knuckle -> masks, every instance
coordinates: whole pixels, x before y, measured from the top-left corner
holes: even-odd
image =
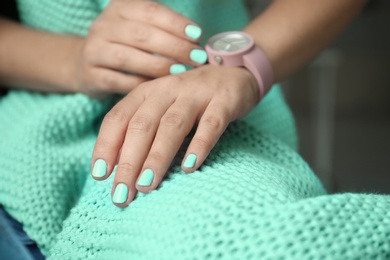
[[[106,8],[105,12],[103,12],[103,15],[111,16],[112,17],[126,13],[126,11],[131,10],[130,3],[134,1],[122,0],[116,0],[114,1],[109,1],[109,3],[107,7]]]
[[[160,123],[161,126],[172,127],[178,129],[182,129],[186,122],[184,115],[180,114],[182,113],[174,112],[168,112],[161,118]]]
[[[102,75],[101,81],[99,85],[100,89],[103,90],[108,91],[112,89],[114,89],[117,84],[117,80],[114,74],[110,73],[106,73]]]
[[[113,150],[114,146],[112,144],[108,143],[104,140],[99,140],[96,144],[94,148],[93,155],[94,158],[99,159],[104,159],[106,160],[109,164],[113,157],[113,154],[115,154],[115,151]]]
[[[150,68],[150,73],[154,75],[166,75],[168,70],[168,66],[164,63],[166,62],[154,62],[150,65],[149,70]]]
[[[165,157],[163,153],[156,151],[152,151],[148,156],[148,163],[150,163],[152,165],[160,164],[166,160],[166,155]]]
[[[128,127],[128,132],[134,133],[135,132],[149,132],[152,128],[153,125],[152,121],[149,116],[143,115],[135,115],[130,121]]]
[[[224,120],[220,117],[218,117],[214,115],[209,115],[204,118],[203,121],[204,126],[211,131],[220,132],[225,128],[225,120]]]
[[[94,157],[97,158],[105,158],[107,155],[106,151],[108,151],[102,146],[96,146],[94,150]]]
[[[124,174],[132,172],[136,172],[137,171],[137,167],[134,164],[125,162],[122,162],[118,163],[117,169],[117,173],[119,173],[120,175],[120,173]]]
[[[200,136],[194,136],[193,140],[192,141],[195,145],[196,146],[203,150],[210,150],[213,145],[211,141],[207,138]]]
[[[133,91],[139,86],[142,84],[142,79],[135,78],[131,78],[131,77],[126,79],[126,83],[124,85],[123,83],[124,88],[124,92],[125,91],[128,93]]]
[[[174,94],[176,90],[177,91],[176,87],[181,86],[181,81],[178,77],[178,75],[174,75],[174,76],[169,75],[164,77],[159,78],[158,86],[157,84],[152,85],[148,85],[150,89],[156,97],[157,96],[171,96],[171,94]]]
[[[156,15],[160,8],[159,4],[154,2],[148,1],[144,2],[143,3],[143,8],[144,16],[148,21],[152,21],[155,19]]]
[[[208,81],[214,80],[213,81],[213,82],[215,81],[214,76],[209,77],[211,76],[210,75],[209,71],[205,71],[203,68],[202,70],[198,70],[197,73],[197,77],[199,77],[202,81],[203,84],[207,82]]]
[[[113,54],[113,58],[114,66],[118,69],[123,69],[126,65],[127,61],[126,52],[122,50],[118,49],[116,50],[115,50]]]
[[[143,43],[147,41],[149,37],[149,30],[144,26],[136,25],[132,27],[131,33],[132,39],[140,43]]]
[[[107,149],[108,149],[110,145],[109,144],[104,138],[98,138],[96,142],[96,144],[93,151],[94,155],[98,158],[104,157],[107,153]],[[99,137],[101,136],[100,134]]]
[[[96,146],[93,153],[93,157],[98,159],[102,158],[106,158],[107,153],[106,155],[105,150],[103,147]]]
[[[100,18],[94,21],[89,30],[90,34],[100,33],[99,32],[105,31],[109,28],[107,28],[108,24],[106,23],[104,19]]]
[[[173,90],[173,86],[182,86],[185,82],[186,81],[181,74],[177,74],[177,75],[170,76],[162,78],[164,80],[160,81],[163,83],[161,85],[164,87],[168,88],[172,88]],[[167,91],[166,89],[163,91]]]
[[[82,78],[83,84],[84,84],[88,86],[93,86],[98,85],[96,81],[96,76],[93,69],[90,68],[87,64],[83,64],[83,65],[80,71],[81,75],[81,80]]]
[[[177,40],[172,46],[171,50],[175,57],[182,57],[183,55],[183,53],[189,53],[189,43],[183,40]]]
[[[118,1],[111,1],[109,6],[107,7],[113,10],[119,10],[119,11],[123,10],[123,8],[125,4],[125,2],[121,0],[116,0]]]
[[[170,17],[168,21],[171,23],[169,24],[178,25],[178,28],[182,27],[184,27],[185,21],[184,23],[183,18],[178,15],[174,15]],[[183,32],[184,30],[184,28],[183,28]]]
[[[89,60],[94,57],[95,57],[98,52],[99,54],[99,48],[98,44],[96,44],[94,40],[90,38],[88,39],[87,39],[85,44],[82,50],[82,55],[84,59],[85,60]]]
[[[118,108],[119,107],[113,107],[105,116],[103,122],[104,124],[109,123],[113,123],[113,124],[124,121],[127,119],[127,115],[123,110]]]

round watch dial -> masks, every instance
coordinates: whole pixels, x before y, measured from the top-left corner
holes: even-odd
[[[233,33],[225,35],[224,35],[217,39],[211,43],[211,48],[219,52],[231,52],[238,51],[247,47],[250,43],[251,42],[249,38],[242,34],[238,33]]]

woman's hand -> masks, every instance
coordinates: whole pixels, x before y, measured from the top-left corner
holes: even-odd
[[[112,192],[113,202],[120,207],[126,207],[133,199],[137,191],[148,192],[157,187],[161,181],[184,139],[196,124],[196,131],[188,148],[181,168],[186,172],[193,172],[201,165],[230,122],[244,116],[256,105],[258,94],[258,89],[256,81],[252,74],[245,69],[236,67],[232,68],[206,65],[199,68],[177,75],[164,77],[144,83],[131,92],[108,112],[103,121],[93,153],[93,167],[92,174],[95,179],[100,180],[106,179],[111,173],[117,161],[118,165]]]
[[[81,55],[77,55],[77,87],[79,91],[91,94],[106,92],[127,93],[140,84],[151,78],[180,73],[185,71],[183,64],[198,66],[206,62],[207,54],[196,44],[202,33],[200,27],[187,18],[158,3],[148,1],[132,0],[113,0],[92,25],[88,36],[80,48]]]

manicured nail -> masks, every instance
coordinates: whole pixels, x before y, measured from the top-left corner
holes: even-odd
[[[142,186],[150,186],[153,180],[154,176],[154,172],[150,169],[146,169],[141,175],[139,179],[138,180],[137,185]]]
[[[194,40],[198,39],[201,36],[202,32],[201,28],[197,27],[199,26],[191,25],[187,25],[185,28],[185,34],[190,38]]]
[[[194,154],[188,154],[188,155],[185,161],[183,166],[186,168],[193,168],[195,165],[197,158],[198,157]]]
[[[204,64],[207,60],[208,57],[206,52],[204,50],[198,49],[193,49],[190,53],[190,59],[195,62],[200,64]]]
[[[185,72],[186,71],[186,67],[184,65],[180,64],[173,64],[172,66],[171,64],[170,70],[170,74],[173,75]]]
[[[120,183],[116,186],[114,194],[112,198],[112,201],[115,203],[120,204],[125,203],[128,197],[128,187],[124,184],[122,183]]]
[[[96,160],[94,165],[93,168],[92,172],[92,176],[96,178],[101,178],[105,176],[107,172],[107,165],[105,161],[101,159],[97,159],[99,160]]]

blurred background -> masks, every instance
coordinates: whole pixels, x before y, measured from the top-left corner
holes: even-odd
[[[300,141],[300,153],[318,175],[330,192],[363,192],[390,193],[390,101],[390,24],[390,0],[373,0],[362,13],[331,46],[321,53],[318,58],[288,80],[282,83],[286,98],[291,107],[296,119]],[[17,18],[14,0],[2,0],[0,14],[6,15]],[[246,0],[250,10],[255,14],[265,8],[271,1],[267,0]]]
[[[330,47],[311,64],[284,84],[286,95],[296,117],[300,135],[301,153],[331,191],[352,191],[386,193],[390,193],[390,40],[390,1],[384,0],[373,2]]]
[[[390,193],[390,0],[376,0],[371,2],[363,12],[328,49],[322,52],[319,57],[290,79],[282,83],[286,98],[292,109],[296,119],[300,141],[300,153],[318,175],[330,192],[363,192]],[[247,1],[254,13],[268,5],[270,1]]]

